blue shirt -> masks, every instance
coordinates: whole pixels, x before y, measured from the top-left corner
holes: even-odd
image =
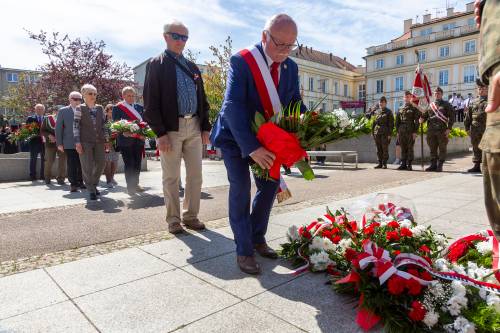
[[[177,95],[178,113],[183,116],[188,115],[197,114],[197,97],[196,86],[192,78],[180,68],[180,66],[176,64],[177,88]],[[177,61],[189,69],[187,61],[182,54],[178,55],[171,51],[167,50],[168,53],[178,60]]]

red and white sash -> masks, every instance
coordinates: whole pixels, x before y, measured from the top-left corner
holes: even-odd
[[[431,104],[430,102],[430,106],[434,113],[437,118],[446,124],[448,124],[448,118],[441,113],[438,107],[435,103],[436,102],[432,102]]]
[[[53,115],[48,115],[47,118],[47,123],[50,128],[54,130],[56,125],[56,121]]]
[[[129,118],[133,121],[136,120],[140,122],[142,121],[142,117],[137,110],[127,103],[119,102],[117,105],[117,107],[125,113],[126,113]]]
[[[252,46],[242,50],[240,54],[248,65],[253,76],[260,99],[264,109],[265,116],[267,120],[275,114],[279,113],[282,108],[281,102],[278,93],[271,76],[269,68],[262,54],[256,46]]]

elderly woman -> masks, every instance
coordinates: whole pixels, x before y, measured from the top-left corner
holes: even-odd
[[[119,154],[116,150],[114,145],[111,145],[110,149],[105,154],[105,166],[104,173],[106,177],[106,188],[113,188],[117,183],[114,178],[117,169]],[[106,120],[109,124],[113,122],[112,116],[113,104],[107,104],[105,108]]]
[[[97,92],[96,88],[90,84],[86,84],[80,89],[85,103],[79,106],[74,113],[74,132],[75,148],[80,156],[83,179],[90,195],[90,200],[95,200],[100,193],[97,189],[97,185],[105,166],[105,151],[110,149],[109,142],[109,134],[106,127],[106,116],[102,106],[96,104]]]

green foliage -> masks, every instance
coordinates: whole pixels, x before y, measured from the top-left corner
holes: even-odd
[[[469,287],[467,289],[468,293],[472,295],[472,297],[469,297],[469,305],[466,309],[462,310],[463,316],[473,323],[474,323],[477,333],[481,333],[500,332],[500,313],[496,311],[493,307],[488,306],[480,297],[477,289]]]
[[[470,248],[465,255],[458,260],[458,263],[466,266],[468,262],[474,262],[479,266],[481,266],[487,268],[492,268],[493,254],[491,251],[483,255],[476,249],[474,248]]]
[[[460,137],[467,137],[468,135],[466,131],[458,127],[453,127],[455,128],[452,128],[448,137],[451,139],[451,138]],[[366,121],[364,128],[362,129],[362,133],[367,134],[371,134],[372,132],[372,126],[374,121],[374,117],[371,117],[370,119]],[[422,123],[419,127],[417,134],[420,136],[421,133],[426,134],[427,132],[427,123]],[[397,132],[394,126],[392,133],[392,136],[395,137],[397,136]]]

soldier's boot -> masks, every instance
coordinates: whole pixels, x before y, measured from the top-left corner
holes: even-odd
[[[439,161],[437,165],[437,167],[435,171],[437,172],[441,172],[443,171],[443,167],[444,161]]]
[[[474,164],[473,168],[467,170],[467,172],[472,173],[479,173],[481,172],[480,163],[478,162],[474,162]]]
[[[382,165],[382,169],[387,169],[387,161],[383,161]]]
[[[437,164],[436,160],[431,160],[431,165],[424,170],[428,172],[431,171],[436,171],[437,169]]]
[[[399,170],[407,170],[407,162],[406,160],[402,160],[401,163],[401,165],[396,169]]]
[[[381,169],[382,167],[382,161],[379,161],[378,165],[375,166],[374,169]]]
[[[409,160],[407,164],[407,169],[405,170],[412,171],[412,160]]]

